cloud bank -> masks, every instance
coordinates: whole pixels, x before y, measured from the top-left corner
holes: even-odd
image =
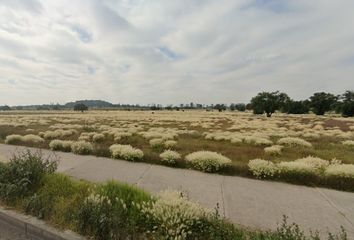
[[[313,0],[180,0],[176,1],[154,0],[12,0],[0,0],[0,105],[34,104],[54,102],[62,103],[79,99],[102,99],[117,103],[151,103],[174,104],[191,102],[216,103],[246,102],[259,91],[282,90],[295,99],[308,98],[314,91],[328,91],[339,94],[354,87],[354,13],[354,1]]]

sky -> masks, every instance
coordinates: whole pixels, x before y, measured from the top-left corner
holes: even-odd
[[[144,104],[215,103],[230,103],[247,102],[259,92],[281,90],[296,100],[309,98],[314,92],[323,91],[339,94],[354,88],[354,0],[122,0],[0,0],[0,105],[22,105],[52,103],[62,103],[82,99],[101,99],[116,103]]]

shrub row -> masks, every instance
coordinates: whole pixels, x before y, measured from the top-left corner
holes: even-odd
[[[336,160],[329,161],[314,157],[308,157],[289,162],[285,162],[275,163],[261,159],[256,159],[249,161],[248,165],[251,172],[255,177],[262,179],[280,179],[288,182],[299,183],[309,185],[328,186],[343,190],[354,191],[354,164],[342,164],[340,161]]]
[[[354,191],[354,164],[330,164],[328,161],[322,160],[326,165],[326,171],[314,168],[311,164],[306,163],[306,161],[315,161],[316,158],[297,160],[293,162],[283,162],[276,164],[260,159],[251,160],[249,163],[249,169],[233,164],[230,159],[216,152],[204,151],[199,151],[191,153],[185,156],[182,162],[182,156],[177,152],[169,149],[163,152],[159,155],[161,163],[172,166],[183,167],[189,167],[200,171],[209,172],[218,172],[226,174],[248,176],[254,176],[258,178],[271,179],[279,180],[297,184],[324,186],[336,189],[350,191]],[[132,161],[144,161],[144,154],[141,150],[128,145],[114,144],[108,149],[95,148],[91,142],[79,141],[52,140],[49,145],[50,149],[58,151],[71,152],[78,154],[90,154],[94,153],[103,156]],[[283,145],[273,145],[264,149],[266,154],[273,155],[280,155],[284,145],[293,145],[307,147],[311,146],[305,141],[298,138],[281,138],[277,143]],[[7,136],[5,142],[9,144],[14,144],[26,142],[36,143],[45,141],[41,137],[30,134],[25,136],[17,135],[11,135]],[[177,143],[173,140],[166,140],[162,139],[151,139],[164,145],[159,146],[165,148],[171,148]],[[351,146],[352,141],[347,141],[342,143]],[[91,137],[98,136],[94,132]]]
[[[56,151],[70,152],[70,151],[76,154],[86,155],[92,153],[94,148],[92,144],[88,142],[82,141],[75,141],[57,140],[52,140],[49,144],[50,149]]]
[[[20,135],[12,134],[14,135],[10,135],[6,136],[5,141],[6,144],[11,144],[28,143],[43,143],[45,140],[41,137],[37,135],[32,134],[24,135],[25,136]]]

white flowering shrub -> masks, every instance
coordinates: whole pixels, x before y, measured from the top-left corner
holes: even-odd
[[[230,142],[235,144],[238,143],[242,143],[242,139],[241,138],[233,137],[230,139]]]
[[[255,136],[248,136],[244,137],[244,142],[249,144],[260,145],[272,145],[273,143],[272,141],[266,138]]]
[[[303,139],[294,137],[286,137],[278,140],[277,144],[281,145],[292,146],[308,147],[312,147],[312,144],[309,142]]]
[[[313,168],[317,171],[324,171],[327,166],[329,166],[330,162],[326,160],[323,160],[323,159],[311,156],[308,156],[308,157],[300,159],[297,159],[295,162],[303,163],[312,167]]]
[[[130,145],[125,145],[115,144],[111,146],[110,147],[109,149],[111,153],[113,158],[120,159],[128,160],[130,161],[141,160],[143,157],[144,155],[142,150],[134,148]]]
[[[189,201],[187,197],[180,192],[171,190],[167,190],[161,193],[160,193],[156,201],[150,205],[143,206],[142,210],[146,215],[148,217],[149,221],[154,223],[154,232],[159,236],[167,240],[172,240],[179,239],[184,240],[196,233],[192,231],[202,224],[202,219],[208,218],[212,213],[208,210],[203,208],[197,203]]]
[[[51,131],[41,132],[39,135],[45,139],[53,139],[57,138],[66,137],[70,136],[78,132],[75,130],[68,130],[58,129],[54,131]]]
[[[354,140],[345,140],[347,141],[343,141],[342,144],[345,145],[354,147]]]
[[[71,151],[76,154],[85,155],[92,153],[94,148],[93,149],[93,145],[91,143],[82,141],[76,141],[78,142],[73,142],[71,145]]]
[[[6,136],[5,141],[6,144],[13,144],[21,142],[23,137],[21,135],[14,134]]]
[[[348,178],[353,178],[354,180],[354,164],[330,164],[326,169],[324,173],[326,177],[327,176],[341,177]]]
[[[164,143],[164,147],[168,149],[171,149],[177,146],[177,141],[173,140],[166,140]]]
[[[32,143],[43,143],[45,140],[39,136],[37,135],[29,134],[24,136],[23,136],[22,140],[23,142]]]
[[[181,156],[178,152],[170,150],[165,150],[164,152],[160,154],[160,157],[162,161],[167,163],[170,164],[175,164],[176,162],[177,161],[181,159]]]
[[[150,146],[154,148],[158,148],[163,146],[164,144],[164,140],[161,138],[153,138],[155,139],[151,139],[149,142]]]
[[[56,140],[52,140],[49,144],[50,149],[55,151],[59,151],[70,152],[71,150],[71,146],[73,142],[72,141]]]
[[[300,176],[304,174],[316,175],[317,173],[316,168],[315,168],[312,166],[303,162],[298,162],[294,161],[292,162],[280,162],[278,165],[279,168],[281,173],[283,174],[287,174],[298,175]]]
[[[92,132],[83,132],[78,139],[80,141],[82,141],[91,142],[94,135],[98,133]]]
[[[281,155],[283,146],[279,145],[275,145],[268,147],[264,148],[265,153],[269,155]]]
[[[253,175],[260,179],[263,178],[271,178],[275,176],[279,170],[277,166],[272,162],[261,159],[255,159],[249,161],[248,166]]]
[[[13,134],[15,135],[10,135],[6,136],[5,141],[6,144],[26,143],[36,143],[34,144],[43,143],[45,140],[43,138],[37,135],[32,134],[24,135],[24,136]]]
[[[179,131],[175,129],[169,128],[151,128],[147,131],[139,132],[139,136],[140,135],[147,139],[161,138],[165,140],[172,140],[178,136]]]
[[[225,167],[231,164],[232,162],[230,159],[218,153],[209,151],[199,151],[186,155],[185,159],[193,168],[206,172],[216,172]]]
[[[92,136],[92,141],[95,142],[100,142],[104,141],[105,137],[105,135],[100,133],[97,133]]]
[[[133,135],[131,132],[117,131],[118,132],[113,132],[114,141],[117,142],[124,138],[125,138],[129,137]]]

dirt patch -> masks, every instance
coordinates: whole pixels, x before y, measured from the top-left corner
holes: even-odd
[[[325,122],[323,124],[324,127],[327,128],[339,127],[340,130],[345,131],[349,131],[350,129],[348,125],[349,122],[347,121],[332,119],[327,119],[329,120],[325,120]]]

